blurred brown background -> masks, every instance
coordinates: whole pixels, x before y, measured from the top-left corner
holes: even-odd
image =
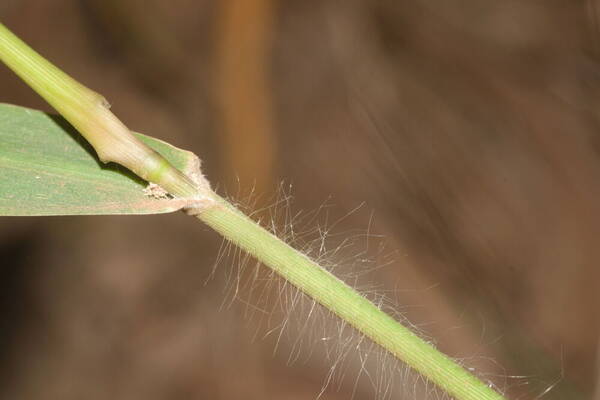
[[[339,221],[329,245],[334,247],[346,235],[356,239],[331,260],[342,277],[354,276],[395,302],[394,308],[445,350],[515,399],[600,399],[598,360],[600,280],[600,123],[600,4],[595,0],[317,1],[239,0],[203,1],[181,0],[1,0],[0,20],[58,66],[106,96],[127,126],[199,153],[206,173],[218,190],[259,209],[271,204],[279,186],[293,197],[292,210],[321,211],[312,224]],[[3,218],[0,224],[0,399],[315,399],[324,387],[340,341],[323,344],[322,332],[337,332],[337,322],[325,316],[306,319],[306,310],[292,310],[291,327],[279,338],[289,292],[278,295],[278,282],[265,285],[271,296],[246,287],[234,292],[238,257],[226,257],[211,274],[221,243],[217,235],[182,214],[140,217]],[[391,361],[372,360],[360,374],[361,359],[349,353],[322,395],[322,399],[437,398],[441,397]],[[1,101],[47,110],[48,106],[4,67],[0,67]],[[364,251],[369,245],[370,272],[362,277]],[[275,220],[285,223],[285,201]]]

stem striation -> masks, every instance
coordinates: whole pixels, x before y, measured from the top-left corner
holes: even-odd
[[[197,217],[229,240],[249,253],[299,289],[387,350],[458,400],[501,400],[505,398],[485,384],[461,366],[381,310],[355,290],[300,252],[296,250],[263,228],[224,200],[220,199],[218,206],[206,209],[199,213]]]

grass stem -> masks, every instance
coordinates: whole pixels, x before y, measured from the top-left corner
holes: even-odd
[[[310,297],[350,324],[458,400],[500,400],[504,398],[457,363],[385,313],[358,292],[298,251],[260,226],[213,192],[199,193],[199,187],[162,157],[135,138],[129,131],[109,110],[103,97],[80,84],[46,60],[0,24],[0,59],[5,63],[72,124],[93,146],[102,160],[116,162],[130,169],[142,178],[158,184],[174,195],[182,197],[202,195],[214,200],[211,207],[199,209],[192,213],[227,239],[251,254]]]
[[[387,350],[458,400],[500,400],[505,398],[485,384],[453,360],[381,310],[355,290],[300,252],[296,250],[263,228],[224,200],[220,199],[220,205],[201,212],[197,217],[232,242],[252,255],[303,292]]]
[[[83,135],[94,148],[103,162],[114,162],[124,166],[146,180],[158,184],[174,195],[181,197],[194,197],[199,195],[197,185],[190,179],[170,164],[166,159],[133,136],[129,130],[109,109],[108,102],[99,94],[79,83],[40,55],[0,23],[0,59],[53,107]]]

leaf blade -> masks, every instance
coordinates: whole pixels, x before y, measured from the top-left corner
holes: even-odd
[[[0,104],[0,216],[96,215],[130,215],[166,213],[180,210],[186,203],[179,199],[157,199],[147,196],[144,192],[146,182],[116,164],[105,165],[100,162],[92,148],[64,119],[38,111],[7,104]],[[189,173],[197,166],[198,160],[193,153],[179,149],[165,142],[139,134],[135,135],[170,161],[179,169]]]

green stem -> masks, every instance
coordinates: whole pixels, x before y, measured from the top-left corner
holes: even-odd
[[[108,102],[99,94],[79,83],[41,56],[0,23],[0,59],[53,107],[83,135],[94,148],[103,162],[115,162],[128,168],[144,179],[158,184],[171,193],[180,197],[193,197],[199,194],[196,184],[170,164],[166,159],[135,138],[127,128],[109,109]]]
[[[235,244],[245,250],[299,289],[335,314],[349,323],[359,331],[403,361],[458,400],[500,400],[505,398],[465,369],[404,326],[385,313],[355,290],[300,252],[296,250],[263,228],[221,198],[219,205],[201,212],[197,217]]]
[[[385,313],[356,291],[307,257],[267,231],[208,189],[202,189],[155,152],[137,140],[129,131],[108,109],[103,97],[78,83],[46,60],[0,24],[0,59],[5,63],[56,109],[84,135],[104,161],[113,161],[125,166],[143,178],[161,185],[172,194],[183,197],[199,197],[212,200],[209,206],[190,211],[229,240],[251,254],[309,296],[416,370],[458,400],[500,400],[504,398],[455,362]]]

